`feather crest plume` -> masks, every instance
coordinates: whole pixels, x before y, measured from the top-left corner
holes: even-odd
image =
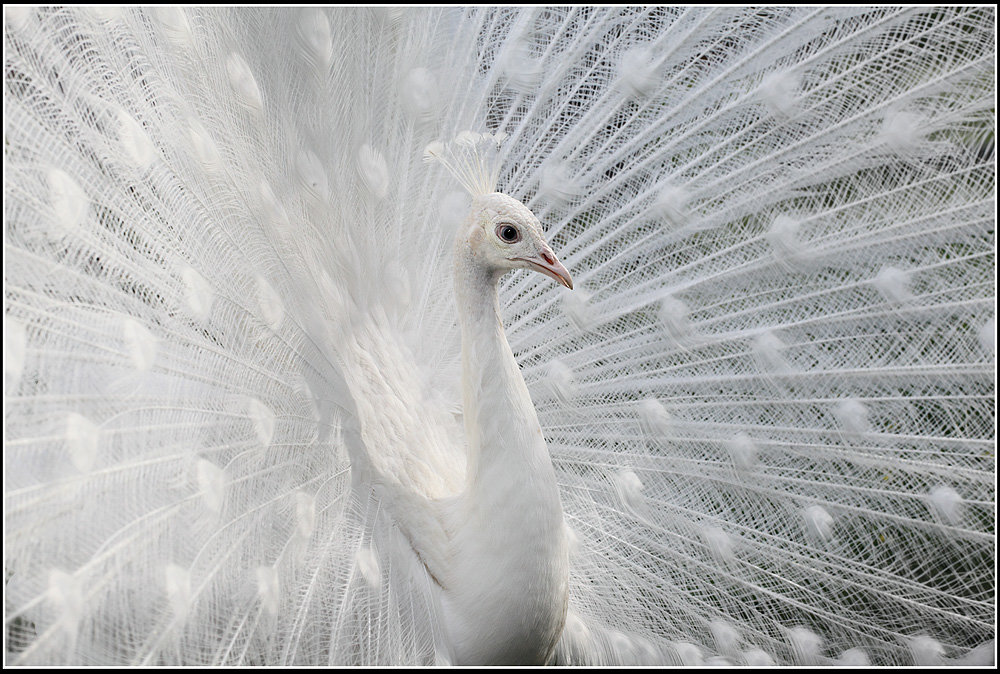
[[[501,132],[493,134],[476,132],[467,130],[458,133],[450,142],[438,141],[429,144],[424,150],[424,161],[429,162],[437,162],[443,165],[459,182],[472,197],[496,192],[500,168],[500,147],[507,136]]]

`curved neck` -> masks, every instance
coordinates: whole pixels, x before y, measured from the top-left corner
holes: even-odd
[[[503,330],[496,288],[501,272],[483,267],[472,254],[467,243],[456,245],[455,270],[455,286],[459,320],[462,332],[463,402],[468,458],[468,484],[474,486],[495,478],[498,472],[511,476],[530,471],[534,482],[541,475],[551,475],[554,485],[554,473],[530,396]]]
[[[450,510],[453,535],[452,582],[447,597],[452,615],[447,627],[456,644],[456,662],[470,664],[545,664],[564,625],[567,602],[568,550],[555,473],[530,396],[503,331],[496,288],[501,272],[483,268],[467,241],[458,240],[455,262],[455,284],[462,335],[462,380],[468,471],[465,491]],[[497,634],[497,639],[484,639],[483,634]]]

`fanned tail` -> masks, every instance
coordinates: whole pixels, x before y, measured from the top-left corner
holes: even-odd
[[[534,274],[513,273],[500,284],[504,323],[546,435],[573,541],[569,619],[556,655],[559,664],[974,664],[991,661],[995,631],[995,9],[990,7],[301,9],[7,8],[4,15],[5,57],[5,559],[7,658],[11,664],[427,664],[447,662],[430,580],[371,490],[374,471],[436,496],[452,492],[463,477],[458,333],[452,296],[451,245],[469,197],[443,167],[423,163],[423,151],[437,139],[503,137],[496,174],[453,167],[469,191],[497,188],[529,205],[577,286],[570,294]]]

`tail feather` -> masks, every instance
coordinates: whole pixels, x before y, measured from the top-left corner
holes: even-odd
[[[460,352],[452,295],[451,245],[468,200],[444,169],[422,162],[424,147],[470,130],[504,134],[499,189],[529,204],[577,286],[572,293],[517,272],[501,281],[503,324],[536,406],[556,470],[573,547],[569,617],[555,657],[558,664],[975,664],[991,659],[995,625],[995,10],[987,7],[319,9],[9,8],[5,8],[5,576],[8,661],[21,664],[444,664],[449,658],[431,580],[372,489],[378,473],[441,496],[462,482]]]

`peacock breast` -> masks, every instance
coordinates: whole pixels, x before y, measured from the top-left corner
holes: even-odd
[[[461,531],[455,547],[463,553],[454,560],[451,582],[443,601],[447,627],[457,664],[494,664],[519,665],[544,664],[550,656],[564,626],[568,596],[568,549],[559,501],[522,493],[514,508],[497,509],[488,505],[477,510],[477,526]]]

